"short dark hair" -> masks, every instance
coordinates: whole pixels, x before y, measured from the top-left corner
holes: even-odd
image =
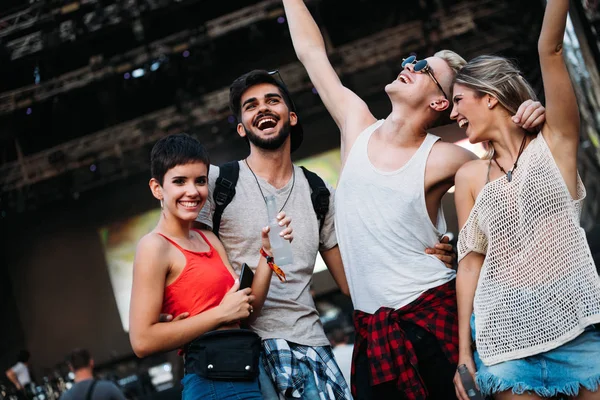
[[[78,348],[73,350],[69,355],[67,361],[71,368],[75,371],[84,368],[89,367],[91,360],[91,355],[88,350],[82,348]]]
[[[295,113],[295,109],[290,94],[286,86],[273,77],[274,76],[265,70],[253,70],[241,76],[234,80],[230,87],[229,103],[229,107],[233,115],[237,118],[238,122],[241,122],[241,99],[245,91],[251,87],[256,85],[265,83],[274,85],[278,88],[289,110]]]
[[[151,176],[155,179],[162,185],[166,172],[178,165],[183,165],[194,162],[203,162],[207,167],[207,172],[210,165],[210,159],[207,151],[198,140],[186,134],[173,134],[162,138],[156,142],[151,151]]]
[[[21,350],[18,355],[17,357],[17,361],[20,362],[25,363],[29,361],[30,355],[29,351],[25,350]]]

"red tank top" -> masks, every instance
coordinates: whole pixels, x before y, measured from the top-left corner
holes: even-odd
[[[184,312],[189,312],[193,316],[219,305],[227,291],[234,285],[234,279],[230,272],[224,264],[220,256],[205,236],[200,231],[196,230],[210,247],[208,252],[197,252],[185,249],[164,235],[160,234],[182,252],[186,259],[186,264],[179,276],[172,283],[165,287],[162,308],[162,313],[170,314],[174,317]]]

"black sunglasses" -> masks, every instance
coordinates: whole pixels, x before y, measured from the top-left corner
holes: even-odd
[[[431,67],[426,59],[422,60],[417,60],[416,56],[412,55],[407,58],[403,59],[402,65],[401,63],[402,68],[409,64],[413,64],[413,68],[414,72],[421,73],[427,73],[441,91],[446,99],[449,100],[444,90],[441,85],[435,77],[433,71]]]

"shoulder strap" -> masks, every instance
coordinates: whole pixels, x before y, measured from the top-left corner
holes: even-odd
[[[239,165],[238,161],[232,161],[219,166],[219,176],[216,181],[215,188],[213,194],[213,199],[215,203],[215,210],[213,214],[213,233],[219,238],[219,230],[223,212],[235,195],[235,189],[239,176]]]
[[[85,399],[87,400],[91,400],[94,389],[98,381],[99,380],[94,379],[91,384],[87,391]]]
[[[302,166],[300,168],[302,169],[311,189],[311,199],[316,216],[320,223],[319,231],[321,230],[324,224],[327,213],[329,209],[330,201],[330,192],[322,179],[315,173]]]

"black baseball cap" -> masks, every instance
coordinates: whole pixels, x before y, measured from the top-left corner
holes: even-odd
[[[278,71],[254,70],[241,76],[234,80],[230,87],[229,104],[230,109],[239,122],[241,114],[241,99],[244,92],[251,87],[259,84],[266,83],[271,84],[279,88],[286,104],[291,112],[296,113],[296,109],[288,89],[281,78]],[[297,125],[291,126],[290,136],[291,140],[291,153],[299,148],[303,140],[303,129],[298,117]]]

